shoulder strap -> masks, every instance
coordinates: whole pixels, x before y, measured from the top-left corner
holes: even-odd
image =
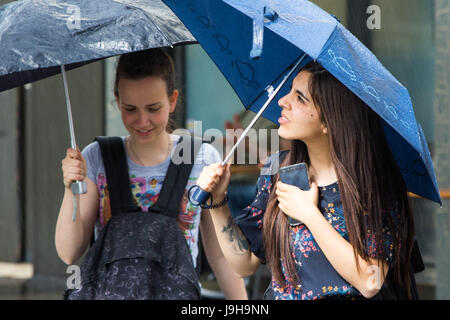
[[[191,153],[190,161],[186,163],[175,164],[172,159],[168,169],[156,204],[150,208],[151,211],[155,211],[161,214],[164,214],[171,217],[177,217],[182,197],[183,197],[188,180],[195,161],[196,156],[202,144],[200,140],[187,136],[181,136],[178,143],[179,146],[184,139],[189,139],[190,143]],[[180,156],[183,157],[183,147],[180,150]],[[185,142],[183,145],[190,145]]]
[[[128,170],[127,160],[122,139],[121,137],[111,137],[99,136],[94,139],[99,143],[102,157],[103,160],[110,198],[111,214],[117,214],[125,212],[140,211],[132,195]]]

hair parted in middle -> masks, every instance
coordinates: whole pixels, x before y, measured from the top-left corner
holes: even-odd
[[[308,88],[313,101],[318,110],[320,119],[327,129],[332,160],[336,171],[349,241],[353,246],[356,262],[357,254],[366,261],[373,257],[384,261],[388,253],[384,245],[387,229],[392,236],[393,248],[393,271],[399,283],[405,283],[409,293],[409,264],[414,238],[414,221],[405,183],[393,157],[384,134],[382,119],[367,105],[318,63],[311,61],[299,72],[307,72],[311,75]],[[287,217],[278,207],[277,197],[272,186],[263,222],[263,238],[267,261],[275,280],[280,284],[288,284],[296,285],[301,283],[291,249],[291,232]],[[292,140],[288,155],[281,163],[280,167],[302,162],[310,163],[306,144],[299,140]],[[367,249],[369,242],[376,245],[376,255],[370,257]],[[278,172],[273,178],[273,187],[279,180]],[[287,279],[283,274],[284,269]]]

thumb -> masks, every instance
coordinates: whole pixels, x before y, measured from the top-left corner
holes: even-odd
[[[318,189],[318,186],[316,182],[311,182],[310,187],[311,185],[311,189]]]

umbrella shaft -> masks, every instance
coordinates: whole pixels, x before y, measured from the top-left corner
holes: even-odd
[[[70,134],[71,140],[71,145],[72,149],[76,149],[77,146],[76,143],[74,131],[72,115],[70,100],[69,95],[67,82],[65,69],[64,65],[61,65],[61,69],[63,80],[64,85],[65,95],[67,110],[69,125]]]
[[[226,164],[236,149],[240,144],[246,136],[251,127],[252,127],[266,109],[282,87],[288,79],[297,68],[307,55],[303,54],[298,60],[295,65],[291,69],[285,76],[281,82],[275,90],[269,91],[269,95],[268,99],[262,107],[258,112],[254,118],[244,131],[236,143],[228,154],[222,162],[222,166],[226,165]],[[272,86],[268,87],[269,88]]]

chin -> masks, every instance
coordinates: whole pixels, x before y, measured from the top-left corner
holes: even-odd
[[[280,127],[278,130],[278,136],[283,139],[288,140],[294,140],[298,139],[293,135],[286,131],[289,131],[284,128]]]

